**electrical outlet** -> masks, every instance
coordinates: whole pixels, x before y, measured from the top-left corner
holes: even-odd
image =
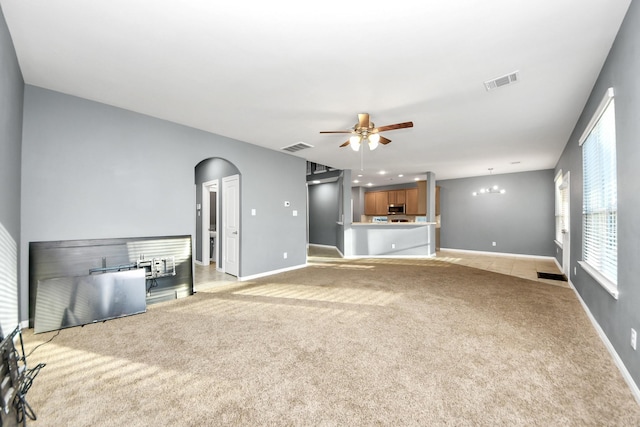
[[[637,334],[635,329],[631,328],[631,337],[630,344],[633,349],[636,350],[637,340]]]
[[[393,249],[395,249],[395,244],[392,244],[391,247]]]
[[[577,274],[577,267],[574,266],[574,276],[578,275]]]
[[[495,242],[496,241],[492,242],[492,246],[494,246],[494,247],[498,244]]]
[[[284,252],[283,254],[283,258],[286,259],[287,259],[288,255],[287,252]]]

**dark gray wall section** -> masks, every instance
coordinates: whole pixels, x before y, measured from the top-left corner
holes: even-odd
[[[3,14],[0,8],[0,223],[7,231],[19,249],[21,241],[21,150],[24,84],[14,48]],[[2,307],[2,320],[11,318],[13,323],[22,316],[16,296],[20,297],[19,283],[11,283],[8,289],[0,289],[0,307]],[[4,325],[4,334],[10,333],[9,325]],[[17,257],[19,263],[20,257],[19,251]]]
[[[640,3],[633,0],[599,77],[573,132],[556,167],[556,171],[570,171],[571,251],[571,281],[617,352],[636,384],[640,386],[640,351],[634,351],[629,344],[631,327],[640,332],[640,264],[637,259],[640,252],[640,222],[637,215],[640,210],[640,181],[639,177],[640,153],[640,43]],[[576,263],[582,259],[582,219],[581,214],[583,199],[582,151],[578,141],[608,87],[613,87],[615,92],[618,193],[618,282],[619,297],[616,301]],[[560,252],[558,260],[563,260]]]
[[[204,182],[218,180],[218,191],[220,194],[220,208],[222,208],[222,178],[234,175],[240,175],[240,171],[232,164],[225,159],[215,158],[204,160],[197,165],[195,169],[196,195],[196,205],[202,204],[202,186]],[[193,209],[196,220],[195,255],[195,260],[202,261],[202,248],[201,244],[202,234],[202,219],[198,216],[197,209]],[[210,217],[215,217],[215,203],[210,203]],[[216,262],[220,262],[219,258],[222,252],[222,238],[218,242],[219,247],[218,258]],[[240,179],[241,185],[242,188],[242,179]],[[210,198],[215,200],[215,196]]]
[[[352,222],[361,222],[361,218],[364,213],[364,197],[365,189],[362,187],[351,187],[351,197],[352,201],[353,213]]]
[[[20,204],[21,150],[24,84],[13,44],[3,15],[0,8],[0,221],[19,245],[20,239]]]
[[[337,242],[339,206],[339,181],[313,185],[308,185],[309,199],[309,243],[332,246],[337,246]]]
[[[27,307],[27,258],[28,242],[39,241],[190,235],[194,238],[196,189],[194,174],[196,165],[203,160],[214,157],[224,158],[235,165],[241,173],[240,275],[244,277],[306,264],[306,163],[303,159],[217,135],[87,100],[27,85],[25,89],[22,166],[22,198],[21,287],[25,294],[21,299],[23,318]],[[250,216],[251,207],[257,209],[258,216]],[[285,200],[291,202],[289,208],[282,207]],[[288,259],[283,259],[283,252],[288,252]]]
[[[441,248],[544,256],[555,256],[554,234],[555,220],[554,179],[553,170],[538,171],[437,181],[437,185],[441,187],[440,194],[441,220]],[[506,194],[488,194],[473,196],[472,192],[495,185],[506,190]],[[496,247],[492,246],[492,242],[497,242]]]

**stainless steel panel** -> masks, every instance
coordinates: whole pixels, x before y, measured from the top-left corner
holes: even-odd
[[[172,259],[173,265],[160,265],[160,270],[154,269],[156,273],[152,283],[147,282],[147,304],[167,299],[166,295],[173,295],[172,299],[176,297],[176,291],[187,289],[190,295],[193,291],[193,269],[191,253],[191,236],[157,236],[146,237],[79,240],[38,242],[29,242],[29,326],[34,327],[35,310],[39,281],[56,278],[87,275],[91,272],[112,272],[131,269],[119,267],[135,264],[140,260],[148,260],[147,274],[152,273],[151,265],[154,258]]]
[[[146,308],[146,301],[145,272],[143,268],[134,270],[83,276],[65,277],[39,280],[37,286],[34,328],[34,332],[38,333],[91,323],[114,318],[145,312]]]

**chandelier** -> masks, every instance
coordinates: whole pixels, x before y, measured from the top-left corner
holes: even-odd
[[[492,185],[494,186],[479,189],[478,191],[474,191],[471,195],[476,196],[479,194],[505,194],[507,190],[503,189],[500,189],[498,185]],[[493,168],[488,168],[491,176],[492,174]]]

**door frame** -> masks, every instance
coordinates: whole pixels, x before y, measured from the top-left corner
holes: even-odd
[[[226,242],[226,212],[228,212],[227,201],[224,189],[225,183],[232,180],[237,180],[237,202],[235,206],[235,210],[237,217],[237,229],[236,234],[238,235],[234,254],[237,264],[237,268],[236,277],[240,277],[240,265],[241,261],[240,257],[241,249],[241,226],[240,203],[241,181],[240,174],[236,174],[222,177],[221,187],[223,200],[223,209],[221,213],[221,227],[219,236],[222,242],[222,256],[220,257],[221,271],[227,274],[235,275],[233,274],[228,272],[226,266],[228,256],[227,252],[229,248]]]
[[[565,221],[565,229],[562,230],[562,248],[563,252],[562,257],[562,270],[568,279],[570,276],[570,264],[571,260],[570,255],[571,235],[570,231],[571,225],[571,213],[570,208],[571,204],[570,189],[570,171],[567,171],[562,177],[561,191],[566,189],[567,194],[566,198]]]
[[[210,192],[216,192],[216,231],[220,230],[219,201],[219,179],[214,180],[203,182],[202,187],[202,198],[201,221],[201,250],[202,264],[206,266],[210,265],[210,237],[209,233],[210,217]],[[215,250],[216,254],[219,254],[218,246],[220,241],[216,237],[215,244]],[[216,270],[221,271],[221,270],[218,266],[217,258],[216,260]]]

